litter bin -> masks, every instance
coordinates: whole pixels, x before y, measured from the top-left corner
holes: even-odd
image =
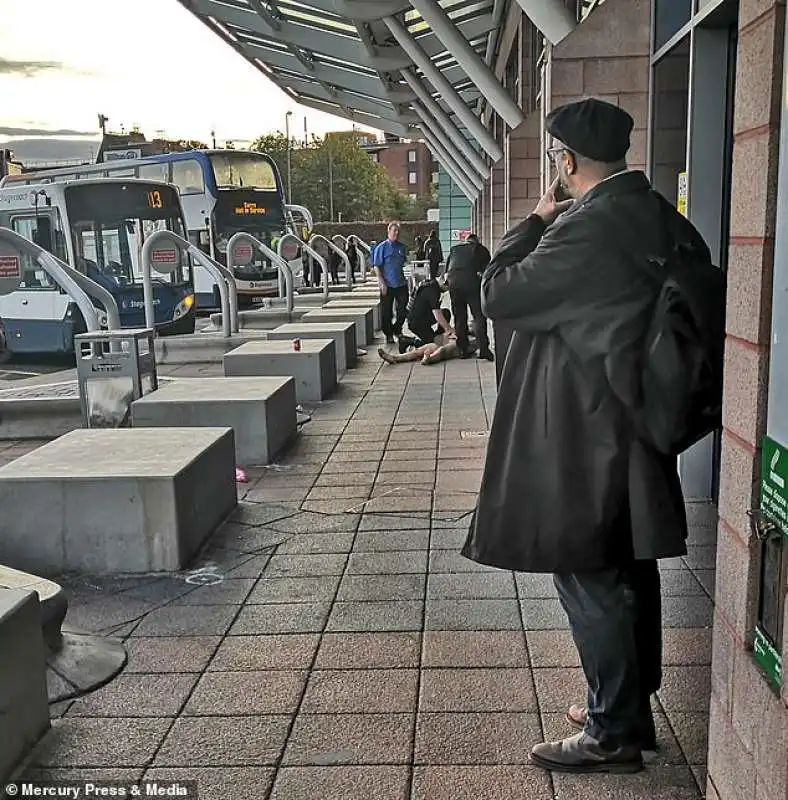
[[[75,337],[79,391],[84,428],[118,428],[128,426],[130,406],[132,402],[158,388],[154,346],[154,332],[150,329],[125,329],[114,331],[100,331],[82,334]]]

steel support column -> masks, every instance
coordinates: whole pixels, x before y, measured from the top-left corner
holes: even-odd
[[[522,111],[503,87],[492,71],[473,49],[466,38],[458,30],[445,10],[434,0],[411,0],[411,4],[420,14],[422,18],[455,58],[460,66],[485,97],[488,102],[512,129],[518,127],[525,120]]]
[[[421,83],[416,75],[410,70],[403,70],[402,75],[406,82],[411,88],[424,108],[438,123],[449,138],[468,160],[473,167],[486,179],[490,174],[490,168],[483,158],[472,146],[446,113],[434,99]]]
[[[451,175],[456,184],[459,186],[470,199],[474,199],[479,193],[479,188],[475,186],[465,173],[462,167],[445,147],[430,128],[427,122],[420,126],[425,139],[444,167]]]
[[[423,124],[427,126],[434,136],[459,166],[464,164],[463,173],[469,181],[480,190],[483,186],[486,178],[490,173],[489,169],[486,174],[479,173],[471,164],[464,163],[464,158],[462,153],[445,133],[437,122],[427,110],[419,102],[414,102],[412,108]]]
[[[551,44],[556,45],[566,37],[576,26],[576,20],[561,0],[517,0],[524,13]]]
[[[471,185],[475,187],[477,191],[481,191],[485,184],[485,179],[465,163],[462,157],[440,128],[429,115],[424,115],[420,124],[421,129],[426,128],[440,145],[449,155],[467,182]]]
[[[386,17],[383,21],[402,48],[435,88],[471,134],[496,162],[504,155],[501,148],[480,120],[467,106],[445,77],[426,54],[421,47],[410,35],[399,21],[393,17]]]
[[[458,177],[452,168],[442,161],[440,152],[436,149],[425,138],[425,142],[433,157],[439,162],[440,166],[446,173],[453,183],[472,204],[477,195],[471,188],[459,180]]]

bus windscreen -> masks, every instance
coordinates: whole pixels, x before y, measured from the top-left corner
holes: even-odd
[[[278,192],[276,173],[269,159],[261,154],[246,153],[240,152],[213,153],[208,156],[212,166],[216,183],[219,189],[228,188],[243,188]]]
[[[158,230],[168,230],[185,238],[178,193],[172,187],[156,184],[149,185],[136,183],[122,184],[105,182],[67,187],[65,193],[67,210],[78,268],[92,279],[110,289],[141,283],[142,273],[140,260],[142,246],[146,238]],[[171,275],[171,282],[180,283],[187,278],[187,258],[184,267]]]

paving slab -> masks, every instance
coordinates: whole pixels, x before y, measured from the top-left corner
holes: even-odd
[[[295,445],[273,465],[251,473],[245,499],[188,569],[206,568],[218,583],[194,586],[184,582],[191,573],[133,581],[74,578],[76,619],[123,626],[131,663],[122,678],[77,704],[71,702],[52,712],[57,724],[80,725],[81,750],[67,736],[49,746],[46,769],[107,771],[198,779],[202,798],[258,797],[262,800],[478,800],[699,800],[704,779],[711,638],[712,533],[702,509],[691,507],[690,555],[661,564],[665,615],[663,688],[653,702],[661,751],[647,755],[645,772],[634,776],[550,776],[528,764],[529,749],[540,739],[570,735],[564,716],[568,704],[583,700],[586,682],[550,575],[515,574],[475,564],[461,556],[484,459],[489,408],[494,401],[494,366],[454,361],[425,370],[418,365],[388,371],[362,358],[332,400],[318,403]],[[101,747],[117,740],[121,761],[110,760]],[[168,716],[76,716],[136,713]]]

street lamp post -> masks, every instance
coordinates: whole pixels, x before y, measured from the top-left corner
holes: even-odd
[[[287,174],[288,196],[288,203],[292,203],[292,180],[291,157],[291,145],[289,125],[290,119],[292,115],[293,111],[287,111],[285,117],[287,145]]]

